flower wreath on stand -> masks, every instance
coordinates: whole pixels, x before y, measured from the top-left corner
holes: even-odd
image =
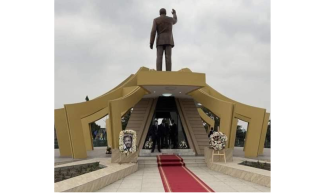
[[[119,151],[122,153],[127,155],[131,153],[135,153],[137,149],[136,146],[136,132],[133,130],[124,130],[120,132],[119,137]],[[125,139],[128,138],[130,138],[127,140],[131,140],[132,145],[127,145],[130,143],[125,143]]]
[[[148,149],[152,149],[153,143],[152,139],[153,138],[149,137],[149,140],[145,142],[145,147],[143,148]]]
[[[227,136],[223,134],[223,133],[219,131],[214,131],[216,132],[212,132],[214,133],[210,135],[210,139],[209,143],[210,147],[211,148],[217,151],[223,150],[226,146],[227,138]]]
[[[179,148],[184,149],[188,148],[186,143],[184,139],[183,141],[181,141],[180,145],[179,143]]]

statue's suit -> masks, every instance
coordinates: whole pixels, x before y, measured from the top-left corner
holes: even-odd
[[[162,69],[162,61],[163,51],[165,50],[166,71],[171,71],[171,66],[172,64],[171,59],[172,51],[172,47],[174,47],[174,43],[172,31],[172,27],[177,21],[177,17],[175,12],[172,17],[169,17],[165,15],[161,15],[160,17],[154,19],[152,28],[150,40],[150,44],[153,45],[155,38],[157,32],[157,38],[156,42],[157,52],[157,59],[156,63],[157,71],[161,71]]]

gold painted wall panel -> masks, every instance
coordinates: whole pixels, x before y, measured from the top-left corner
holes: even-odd
[[[205,85],[205,74],[199,73],[181,72],[167,71],[149,71],[147,72],[141,72],[138,74],[137,81],[137,85],[140,86],[147,86],[172,85],[193,86],[204,87]]]
[[[72,156],[70,141],[70,137],[68,127],[65,110],[63,108],[61,109],[55,109],[55,114],[54,112],[55,120],[55,126],[58,143],[59,146],[60,156],[64,156],[68,157]]]
[[[198,90],[190,93],[189,95],[193,97],[196,101],[201,103],[204,107],[208,108],[208,109],[220,118],[220,131],[224,133],[228,138],[230,137],[232,120],[233,114],[233,109],[234,105],[231,103],[223,101],[213,97],[202,90]],[[229,143],[227,143],[227,148],[229,147]]]
[[[266,137],[268,124],[269,119],[270,115],[270,113],[265,113],[265,117],[264,118],[262,131],[260,139],[259,148],[259,155],[262,155],[264,150],[264,145]]]
[[[246,105],[226,97],[215,90],[205,83],[205,74],[199,73],[192,73],[190,69],[185,68],[177,72],[166,72],[150,70],[142,66],[135,75],[131,75],[116,87],[108,92],[90,101],[65,105],[63,109],[55,109],[55,126],[57,130],[61,155],[70,153],[73,158],[87,158],[87,150],[92,149],[91,137],[89,127],[90,121],[95,121],[110,113],[111,117],[107,121],[107,131],[112,134],[107,134],[108,140],[113,148],[118,147],[118,134],[121,129],[120,118],[122,113],[126,113],[124,109],[128,109],[141,100],[146,91],[138,86],[152,85],[172,85],[195,86],[201,89],[190,92],[189,95],[209,109],[221,119],[220,130],[229,137],[229,142],[226,147],[233,147],[235,137],[237,122],[237,118],[249,122],[247,137],[245,144],[245,157],[255,157],[263,151],[262,144],[265,140],[267,115],[265,109]],[[197,112],[196,108],[191,99],[183,99],[182,105],[185,118],[181,119],[188,121],[186,125],[190,126],[191,136],[198,136],[205,135],[197,128],[200,128],[199,121],[200,117]],[[139,108],[132,114],[139,115],[143,115],[143,117],[135,117],[130,121],[133,125],[129,125],[133,128],[141,128],[142,124],[136,121],[146,120],[147,107],[145,102],[150,100],[144,100],[139,103]],[[213,124],[209,123],[210,127]],[[195,147],[200,148],[201,146]]]
[[[110,124],[110,129],[109,127],[110,132],[108,132],[109,136],[113,138],[112,141],[112,149],[118,149],[119,143],[118,144],[119,134],[122,129],[121,120],[121,110],[127,110],[134,106],[135,104],[141,100],[143,96],[147,94],[147,92],[141,88],[137,87],[127,95],[123,97],[109,102],[109,108],[110,118],[109,116]]]

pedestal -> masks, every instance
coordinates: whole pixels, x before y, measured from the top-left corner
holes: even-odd
[[[139,152],[139,150],[138,149],[135,153],[131,153],[127,155],[120,152],[119,149],[112,149],[111,162],[112,163],[136,163],[138,158]]]

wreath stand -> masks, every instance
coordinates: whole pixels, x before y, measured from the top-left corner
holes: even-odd
[[[223,149],[223,153],[220,153],[219,149],[216,154],[214,149],[213,148],[212,155],[211,162],[213,162],[213,157],[216,156],[223,156],[224,158],[225,164],[226,162],[226,154],[225,149]]]

